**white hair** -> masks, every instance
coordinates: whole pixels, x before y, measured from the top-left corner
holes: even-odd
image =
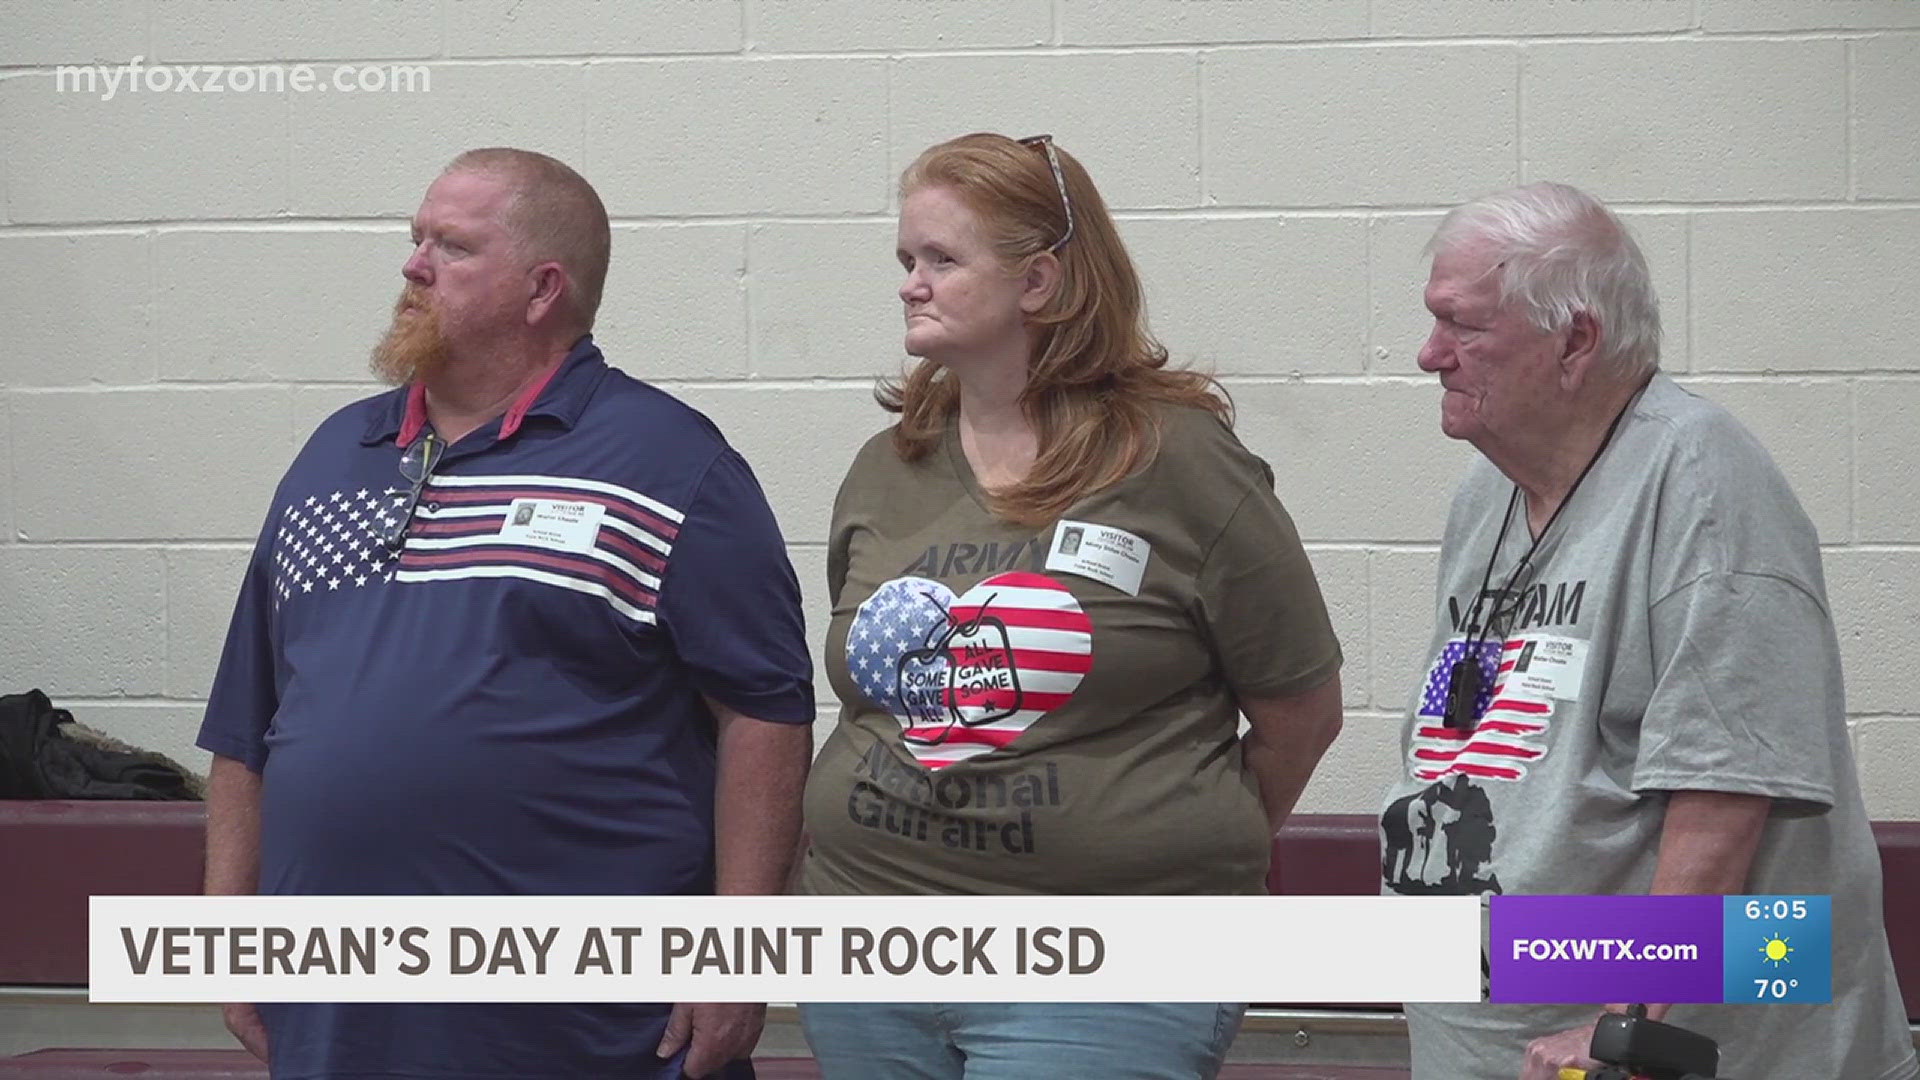
[[[1503,306],[1513,305],[1544,333],[1565,330],[1577,312],[1587,312],[1600,326],[1599,356],[1627,377],[1645,375],[1658,367],[1661,331],[1658,302],[1645,258],[1626,225],[1599,200],[1571,186],[1552,182],[1538,182],[1500,191],[1458,207],[1447,214],[1426,247],[1428,255],[1468,245],[1489,247],[1495,264],[1502,269],[1501,298]]]

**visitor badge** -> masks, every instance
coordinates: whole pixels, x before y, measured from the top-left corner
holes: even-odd
[[[1537,700],[1577,700],[1580,696],[1589,647],[1589,642],[1554,635],[1534,635],[1521,638],[1522,644],[1505,679],[1505,692]]]
[[[598,502],[521,498],[512,501],[499,534],[503,540],[565,551],[586,552],[594,548],[605,507]]]
[[[1063,519],[1058,523],[1045,565],[1046,570],[1070,573],[1100,581],[1133,596],[1138,595],[1151,548],[1142,538],[1126,531],[1109,526]]]

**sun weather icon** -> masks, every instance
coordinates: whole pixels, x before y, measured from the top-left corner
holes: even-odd
[[[1812,1004],[1832,1002],[1832,897],[1817,895],[1724,896],[1722,932],[1723,1002]]]

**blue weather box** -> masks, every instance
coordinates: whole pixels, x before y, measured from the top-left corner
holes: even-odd
[[[1832,965],[1832,917],[1830,896],[1724,896],[1723,926],[1725,1003],[1831,1003]]]

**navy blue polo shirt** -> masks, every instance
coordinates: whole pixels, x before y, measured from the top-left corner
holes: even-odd
[[[746,463],[699,412],[610,366],[585,338],[553,373],[503,415],[447,448],[424,486],[400,551],[380,542],[413,486],[398,471],[404,447],[423,437],[424,399],[416,386],[350,404],[320,425],[281,481],[246,574],[197,744],[262,774],[261,894],[701,894],[713,891],[714,723],[702,694],[760,720],[809,724],[815,713],[798,586],[773,515]],[[309,1077],[650,1076],[666,1009],[663,1005],[263,1005],[279,1080]]]

